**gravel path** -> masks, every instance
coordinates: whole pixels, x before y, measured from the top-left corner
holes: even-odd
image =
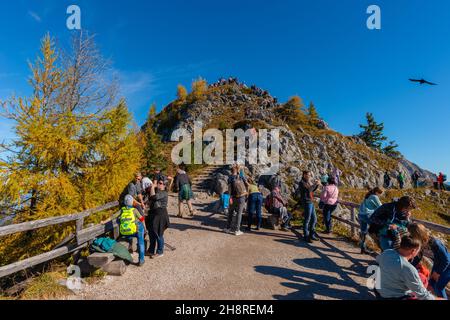
[[[373,263],[373,257],[358,254],[358,248],[333,235],[324,235],[320,241],[310,245],[298,240],[298,233],[277,231],[264,229],[258,232],[254,231],[238,237],[220,232],[225,224],[225,217],[207,212],[213,199],[203,195],[203,200],[196,200],[198,215],[193,219],[184,219],[176,218],[176,197],[172,195],[170,201],[171,228],[165,232],[166,242],[177,248],[174,252],[166,248],[164,257],[153,260],[147,257],[146,264],[142,267],[129,266],[127,272],[121,277],[108,277],[96,284],[86,287],[83,292],[77,295],[75,299],[112,299],[116,300],[133,299],[156,300],[161,299],[200,300],[221,299],[230,300],[296,299],[373,299],[365,285],[367,277],[365,273],[368,265]]]

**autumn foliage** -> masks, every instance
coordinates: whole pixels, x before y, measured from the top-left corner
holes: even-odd
[[[3,145],[0,162],[0,208],[3,213],[14,216],[14,223],[40,219],[77,212],[116,200],[120,192],[140,166],[142,155],[137,143],[135,133],[130,130],[131,118],[124,100],[116,99],[116,92],[113,81],[104,81],[108,66],[103,61],[90,38],[77,37],[70,52],[64,55],[58,51],[50,37],[46,36],[42,41],[41,54],[31,68],[30,84],[32,95],[28,97],[13,98],[3,103],[3,115],[14,122],[16,139],[8,145]],[[38,252],[50,249],[72,230],[73,225],[53,227],[24,234],[17,234],[2,239],[0,247],[0,265],[34,255]]]

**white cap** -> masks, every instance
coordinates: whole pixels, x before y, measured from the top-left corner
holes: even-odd
[[[151,182],[150,178],[146,177],[144,179],[143,177],[142,184],[144,190],[145,190],[150,187],[152,186],[152,180]]]
[[[129,207],[132,207],[134,202],[134,200],[132,196],[130,195],[126,195],[124,200],[124,204]]]

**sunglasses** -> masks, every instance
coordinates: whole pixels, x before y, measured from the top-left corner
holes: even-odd
[[[158,185],[164,185],[164,182],[158,182]]]

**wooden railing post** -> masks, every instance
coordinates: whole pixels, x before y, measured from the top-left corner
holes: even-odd
[[[352,207],[351,210],[351,221],[355,223],[357,223],[356,216],[356,211],[354,207]],[[357,231],[355,226],[353,224],[351,227],[351,232],[353,238],[354,236],[354,239],[357,235]]]
[[[81,218],[76,220],[76,231],[77,233],[81,231],[83,229],[84,223],[84,219],[82,216]]]

